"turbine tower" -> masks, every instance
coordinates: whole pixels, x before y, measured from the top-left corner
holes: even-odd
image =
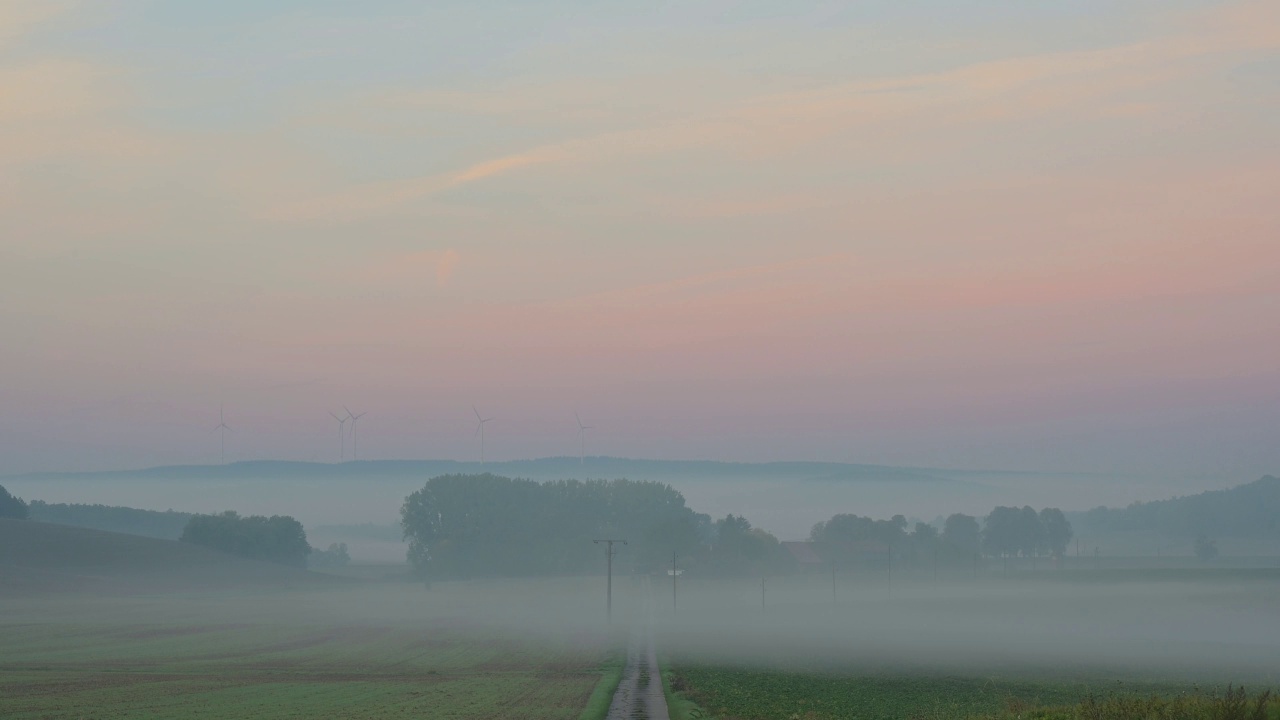
[[[472,437],[479,436],[480,446],[480,463],[483,467],[485,460],[485,453],[484,428],[485,424],[493,420],[493,418],[482,418],[475,406],[473,404],[473,410],[478,422]]]
[[[577,422],[579,439],[580,441],[580,465],[585,463],[585,431],[593,428],[593,426],[587,426],[583,424],[576,410],[574,414]]]
[[[225,423],[224,416],[224,411],[223,404],[220,402],[219,411],[219,425],[215,426],[214,430],[218,430],[220,433],[221,444],[220,451],[220,464],[225,464],[225,432],[232,429]]]
[[[331,411],[328,413],[339,423],[340,445],[340,463],[345,460],[345,424],[348,418],[340,417]]]
[[[345,405],[344,408],[348,415],[348,419],[352,420],[353,428],[353,460],[358,460],[358,442],[357,421],[364,416],[368,412],[357,414],[352,413]]]

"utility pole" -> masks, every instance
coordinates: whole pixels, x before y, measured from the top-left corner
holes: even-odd
[[[762,611],[766,609],[765,596],[766,584],[766,580],[763,576],[761,582],[761,597]]]
[[[612,558],[616,553],[613,547],[614,543],[628,544],[625,539],[606,539],[600,540],[593,540],[594,544],[606,543],[607,547],[606,551],[607,563],[607,599],[606,612],[607,621],[611,622],[611,614]]]
[[[672,567],[671,571],[672,579],[673,601],[673,615],[677,609],[677,581],[678,573],[676,564],[677,556],[675,551],[672,552]]]
[[[892,548],[890,544],[886,551],[886,595],[891,596],[892,592]]]
[[[836,565],[833,561],[832,566],[832,584],[833,602],[833,606],[838,603],[837,595],[836,578]]]

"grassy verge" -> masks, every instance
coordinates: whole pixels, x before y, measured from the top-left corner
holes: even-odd
[[[713,716],[678,689],[681,683],[677,678],[675,671],[668,668],[662,672],[663,689],[668,708],[669,720],[712,720]]]
[[[601,666],[602,675],[591,694],[586,706],[579,717],[579,720],[602,720],[606,717],[614,695],[620,683],[625,665],[625,660],[622,654],[614,651]]]

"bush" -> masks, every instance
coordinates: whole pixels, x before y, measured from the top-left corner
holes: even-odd
[[[339,567],[347,565],[350,561],[346,543],[331,543],[326,551],[313,549],[308,560],[308,566],[313,567]]]
[[[1219,552],[1215,541],[1202,534],[1196,537],[1194,544],[1194,551],[1196,556],[1202,561],[1207,562],[1213,560],[1218,556]]]

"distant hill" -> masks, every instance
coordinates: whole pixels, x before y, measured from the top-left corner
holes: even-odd
[[[186,543],[27,520],[0,519],[0,596],[76,591],[104,593],[151,593],[177,591],[200,591],[306,587],[342,583],[342,579],[275,564],[243,559]]]
[[[51,503],[35,500],[28,504],[29,516],[31,520],[172,540],[177,540],[193,514],[171,510],[158,511],[116,506],[79,504]]]
[[[481,463],[444,460],[390,460],[325,463],[282,461],[250,461],[219,465],[164,466],[135,470],[76,473],[40,473],[10,476],[22,480],[158,478],[176,480],[291,478],[392,478],[421,477],[423,481],[438,475],[488,472],[505,476],[535,479],[600,478],[660,479],[666,477],[679,477],[686,480],[707,479],[786,479],[826,482],[969,482],[957,478],[963,474],[946,471],[844,463],[802,462],[742,463],[710,461],[680,461],[646,460],[606,457],[587,457],[583,463],[576,457],[554,457],[528,460]]]
[[[1266,476],[1256,481],[1229,489],[1212,491],[1160,501],[1134,503],[1124,508],[1115,509],[1100,507],[1084,512],[1071,514],[1071,520],[1077,528],[1089,532],[1117,533],[1130,532],[1153,533],[1173,538],[1191,538],[1202,534],[1212,538],[1280,538],[1280,477]]]

